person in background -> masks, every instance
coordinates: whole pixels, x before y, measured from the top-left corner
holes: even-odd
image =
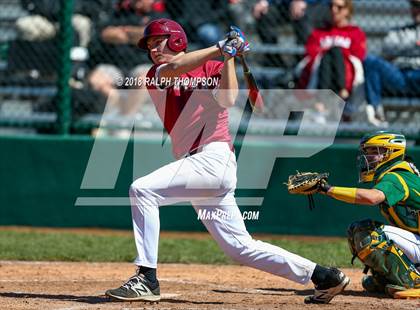
[[[312,31],[313,27],[322,27],[330,23],[330,16],[328,8],[328,1],[322,0],[258,0],[253,7],[252,11],[255,21],[257,32],[262,42],[266,44],[278,44],[280,36],[278,26],[289,23],[292,25],[297,44],[304,44]],[[264,66],[275,66],[282,62],[281,56],[273,54],[266,54],[263,63]]]
[[[143,34],[144,26],[152,20],[163,16],[164,13],[155,8],[155,0],[119,0],[115,5],[111,14],[108,18],[102,20],[96,26],[96,35],[89,46],[90,57],[88,66],[92,68],[99,64],[112,64],[124,71],[129,71],[139,64],[146,63],[148,60],[146,53],[139,53],[136,47],[136,43]]]
[[[226,0],[228,8],[228,16],[232,18],[232,23],[236,25],[245,31],[250,32],[254,31],[255,24],[255,20],[252,13],[252,9],[255,4],[255,0]]]
[[[105,101],[106,109],[102,103],[101,108],[105,110],[104,117],[117,121],[138,116],[146,99],[141,91],[133,91],[123,92],[117,91],[122,89],[141,90],[145,88],[143,82],[150,65],[146,65],[148,58],[147,54],[139,51],[136,45],[138,41],[143,35],[145,26],[151,21],[164,15],[164,8],[159,1],[152,0],[119,0],[115,5],[111,16],[107,19],[102,20],[97,26],[96,36],[89,47],[90,56],[89,63],[90,72],[87,77],[86,88],[94,93]],[[111,133],[109,129],[95,132],[101,134]]]
[[[227,28],[227,25],[223,24],[223,20],[233,20],[229,15],[228,0],[222,0],[200,1],[194,0],[165,0],[165,7],[168,14],[172,19],[180,23],[184,28],[191,42],[196,43],[201,47],[207,47],[216,44]]]
[[[385,59],[374,55],[368,55],[364,62],[366,99],[368,104],[366,110],[369,122],[375,125],[385,121],[385,117],[383,107],[381,102],[383,93],[392,95],[409,96],[420,96],[420,0],[411,0],[410,4],[413,23],[403,27],[389,31],[384,40],[382,53]]]
[[[353,12],[353,4],[351,0],[332,0],[330,6],[332,17],[332,24],[330,27],[314,29],[307,41],[305,47],[306,52],[305,57],[298,65],[296,72],[299,77],[298,88],[317,89],[330,89],[340,96],[341,98],[349,103],[349,98],[354,87],[363,83],[363,67],[362,63],[366,55],[366,36],[362,29],[350,23]],[[351,104],[346,104],[343,116],[343,120],[347,121],[351,120],[352,108]],[[326,113],[329,111],[322,111],[325,107],[319,105],[314,108]]]
[[[58,1],[39,0],[21,0],[21,5],[29,14],[26,16],[21,17],[16,20],[16,28],[19,38],[29,41],[41,41],[55,38],[59,29],[58,22],[59,22],[60,4]],[[74,13],[72,17],[72,25],[75,31],[75,45],[86,48],[90,41],[92,29],[92,20],[95,20],[100,7],[105,5],[105,0],[98,0],[84,1],[76,0],[74,6]]]

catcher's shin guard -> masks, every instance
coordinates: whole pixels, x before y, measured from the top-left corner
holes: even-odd
[[[397,245],[393,241],[388,239],[382,229],[383,224],[370,220],[365,220],[352,223],[347,232],[350,249],[353,255],[353,259],[357,257],[369,268],[375,273],[382,276],[391,284],[405,287],[406,288],[420,288],[420,274],[416,267]]]

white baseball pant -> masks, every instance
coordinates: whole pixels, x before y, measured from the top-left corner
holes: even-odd
[[[420,264],[420,236],[406,230],[396,227],[388,225],[385,225],[383,230],[388,239],[393,240],[401,249],[414,264]]]
[[[224,142],[213,142],[203,147],[201,152],[181,159],[164,166],[149,174],[134,181],[130,188],[130,197],[132,209],[133,228],[137,251],[136,265],[157,268],[160,223],[159,218],[159,206],[181,202],[190,201],[197,213],[213,212],[214,218],[201,220],[209,232],[225,253],[239,263],[280,276],[298,283],[305,284],[310,280],[316,263],[278,247],[262,241],[254,240],[247,231],[239,209],[235,201],[234,192],[236,185],[236,159],[228,144]]]

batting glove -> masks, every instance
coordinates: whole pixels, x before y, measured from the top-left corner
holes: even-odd
[[[249,51],[250,49],[249,43],[246,38],[243,32],[238,27],[234,26],[230,26],[230,32],[225,36],[229,39],[236,40],[234,39],[238,40],[235,42],[237,51],[237,55],[240,55],[245,53]]]
[[[218,42],[217,45],[222,55],[225,56],[235,57],[237,54],[237,49],[236,47],[237,43],[232,40],[226,39],[225,39]]]
[[[245,37],[243,33],[239,28],[235,26],[230,26],[230,32],[227,33],[224,40],[219,41],[217,45],[220,50],[222,55],[227,56],[233,57],[242,55],[250,50],[249,44]]]

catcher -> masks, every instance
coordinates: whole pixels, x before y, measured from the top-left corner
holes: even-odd
[[[333,186],[327,183],[328,174],[310,173],[299,173],[289,177],[288,187],[289,193],[311,195],[318,192],[344,202],[363,205],[378,205],[383,215],[391,225],[386,225],[369,219],[355,222],[350,225],[347,231],[349,245],[354,258],[358,257],[366,267],[364,273],[371,269],[371,275],[364,276],[362,280],[363,288],[369,292],[384,292],[396,297],[405,289],[420,289],[420,273],[417,268],[420,264],[420,177],[419,172],[413,163],[405,158],[406,146],[406,138],[401,134],[383,131],[379,131],[365,136],[361,139],[358,160],[360,182],[374,182],[373,188],[368,189]],[[418,292],[413,296],[419,296]]]

